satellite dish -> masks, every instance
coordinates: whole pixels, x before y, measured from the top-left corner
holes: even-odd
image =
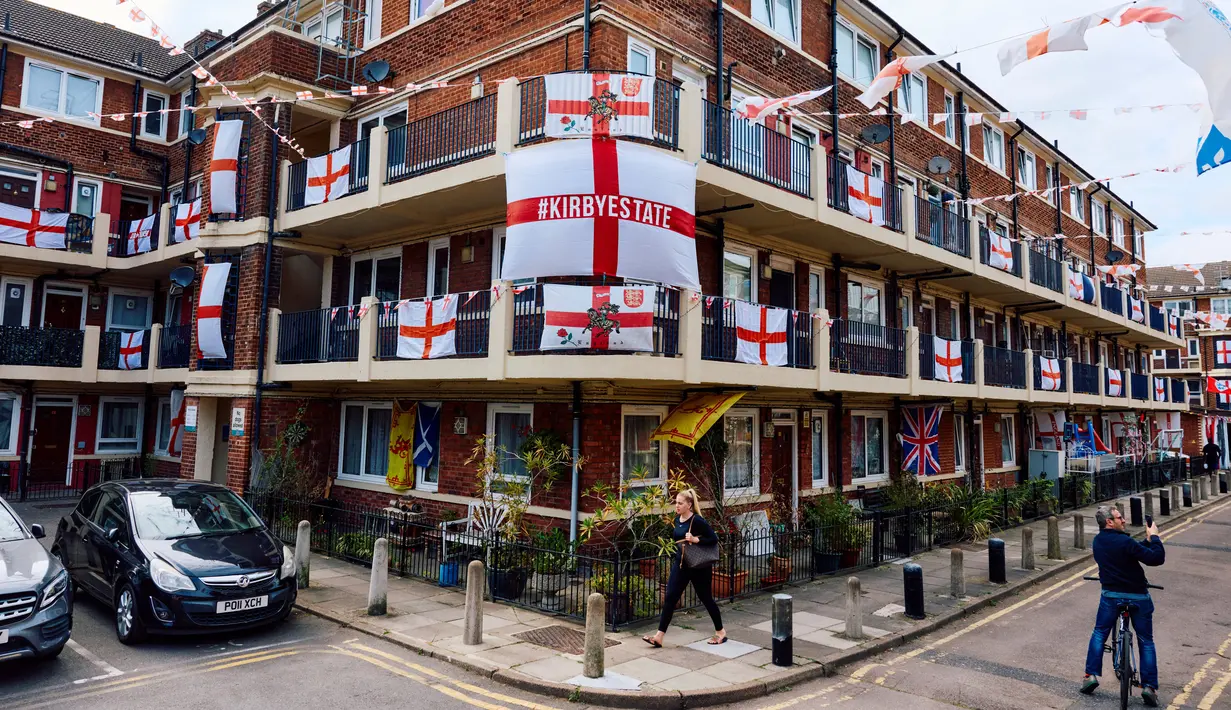
[[[1124,257],[1124,253],[1120,251],[1116,250],[1108,251],[1107,258],[1110,263],[1115,263],[1119,261]]]
[[[200,145],[206,140],[207,132],[205,129],[193,129],[188,132],[187,137],[188,142],[193,145]]]
[[[176,295],[180,293],[188,286],[192,283],[196,276],[195,268],[191,266],[181,266],[172,270],[169,277],[171,284],[168,290],[171,295]]]
[[[866,127],[861,131],[861,137],[864,142],[874,144],[882,143],[888,140],[892,130],[887,126],[883,124],[874,124]]]
[[[930,174],[941,175],[948,174],[952,167],[950,160],[942,156],[935,156],[928,161],[927,169]]]
[[[369,81],[375,83],[379,83],[394,75],[388,62],[383,60],[376,60],[369,63],[363,67],[362,72],[363,77]]]

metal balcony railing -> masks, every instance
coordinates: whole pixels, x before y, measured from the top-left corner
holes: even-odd
[[[811,177],[812,146],[789,135],[780,133],[762,124],[745,120],[726,108],[706,100],[704,104],[704,137],[703,156],[706,161],[804,197],[812,198]]]
[[[898,232],[903,231],[902,210],[904,199],[901,187],[890,185],[862,171],[855,171],[864,185],[852,185],[850,176],[852,171],[850,166],[831,155],[828,159],[828,198],[831,208],[851,214],[851,205],[852,191],[859,194],[855,200],[872,201],[874,207],[877,197],[873,188],[874,180],[882,183],[880,200],[884,215],[884,226]]]
[[[1171,389],[1171,402],[1176,403],[1184,403],[1188,402],[1188,390],[1186,382],[1184,380],[1172,378],[1170,387]]]
[[[644,76],[646,80],[654,80],[653,103],[653,138],[651,143],[674,150],[678,149],[680,88],[674,82],[619,70],[606,72],[634,78]],[[545,78],[540,76],[522,81],[519,85],[521,95],[518,134],[518,146],[543,140],[546,135],[546,125],[547,107]],[[600,70],[592,70],[591,73],[605,73]]]
[[[1097,365],[1075,362],[1072,363],[1073,381],[1073,390],[1075,393],[1095,395],[1099,394],[1099,381],[1100,371]]]
[[[1114,314],[1122,316],[1124,312],[1124,295],[1122,291],[1115,287],[1101,282],[1100,287],[1100,300],[1102,309]]]
[[[739,338],[736,316],[736,299],[706,296],[703,300],[702,311],[702,359],[727,362],[736,362],[737,342]],[[788,309],[786,336],[787,356],[787,367],[814,369],[812,321],[810,314]]]
[[[562,325],[550,325],[546,323],[545,292],[542,283],[514,290],[514,307],[513,354],[587,355],[600,354],[632,354],[632,351],[611,350],[602,348],[544,348],[544,341],[553,344],[568,337]],[[678,289],[657,285],[646,285],[644,298],[653,299],[654,307],[652,323],[653,353],[673,357],[680,354],[680,293]],[[552,340],[558,336],[561,340]]]
[[[1045,287],[1057,293],[1063,293],[1065,288],[1065,270],[1062,262],[1032,247],[1028,249],[1030,264],[1030,280],[1033,284]]]
[[[115,257],[128,257],[157,250],[160,242],[160,232],[161,210],[157,210],[153,215],[152,225],[147,232],[138,226],[147,218],[128,220],[118,220],[113,223],[113,234],[109,235],[108,256]]]
[[[1131,397],[1136,400],[1147,401],[1151,399],[1151,387],[1148,375],[1140,373],[1130,373],[1131,389]]]
[[[834,321],[831,330],[831,370],[836,372],[896,377],[901,378],[906,377],[906,331],[880,325],[839,319]]]
[[[450,295],[458,300],[456,325],[454,337],[456,353],[454,357],[485,357],[488,351],[491,305],[491,290],[481,290],[473,292]],[[399,331],[397,302],[383,302],[371,307],[378,320],[376,360],[397,360]],[[416,301],[421,301],[426,299],[410,299]]]
[[[161,331],[159,342],[159,351],[158,368],[165,369],[187,368],[189,363],[192,332],[192,324],[165,326]]]
[[[388,157],[385,180],[390,183],[435,171],[494,154],[496,130],[496,94],[491,94],[439,112],[391,130],[387,133]]]
[[[1026,361],[1024,352],[1005,348],[984,346],[983,350],[984,368],[984,385],[1018,389],[1026,389]]]
[[[1166,315],[1163,310],[1150,304],[1149,309],[1149,316],[1148,316],[1150,328],[1158,332],[1163,333],[1167,333],[1166,320]]]
[[[364,139],[352,143],[348,169],[349,190],[343,197],[365,192],[368,187],[369,152],[370,140]],[[288,175],[287,198],[287,212],[305,208],[305,196],[308,179],[307,169],[308,163],[306,160],[291,164]]]
[[[296,364],[322,362],[341,362],[356,361],[358,357],[359,329],[358,306],[343,306],[282,314],[279,319],[276,361],[280,364]]]
[[[67,250],[76,253],[88,253],[92,252],[94,220],[92,217],[81,214],[72,213],[69,217],[66,227],[66,236]]]
[[[106,331],[101,333],[97,365],[100,370],[147,370],[150,366],[149,360],[151,331],[147,330],[143,332],[139,348],[135,346],[131,349],[125,347],[127,333],[119,331]],[[124,366],[120,366],[122,356]]]
[[[963,257],[970,257],[969,234],[969,223],[967,217],[941,204],[931,201],[924,196],[920,195],[915,197],[916,203],[916,239],[926,242]]]
[[[84,330],[49,328],[33,328],[18,326],[0,326],[0,365],[21,366],[43,366],[76,368],[82,366],[84,343]]]
[[[943,350],[937,358],[937,337],[921,333],[919,343],[919,375],[920,379],[968,384],[975,384],[975,374],[974,342],[969,340],[958,341],[940,338],[941,342],[950,345],[948,350],[958,357],[949,358]],[[960,365],[960,378],[950,368],[955,365]],[[959,362],[950,362],[955,359]]]

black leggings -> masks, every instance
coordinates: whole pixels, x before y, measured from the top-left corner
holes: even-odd
[[[664,633],[668,630],[676,604],[680,601],[687,586],[691,583],[699,599],[709,613],[716,632],[723,629],[720,612],[711,592],[712,580],[712,572],[709,566],[696,569],[686,568],[675,562],[672,566],[666,590],[664,605],[661,615],[659,630]]]

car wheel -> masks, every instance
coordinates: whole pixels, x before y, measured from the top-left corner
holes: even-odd
[[[138,643],[144,639],[145,631],[138,612],[138,603],[136,593],[130,584],[125,583],[116,598],[115,609],[115,627],[118,640],[125,645],[130,645]]]

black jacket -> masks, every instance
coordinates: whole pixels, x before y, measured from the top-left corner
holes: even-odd
[[[680,545],[691,528],[691,534],[700,539],[701,544],[711,545],[718,542],[717,535],[707,521],[699,515],[694,513],[688,520],[682,522],[677,515],[674,519],[673,538],[677,545],[675,556],[675,561],[680,563],[682,552]]]
[[[1104,591],[1140,594],[1148,593],[1147,582],[1142,564],[1153,567],[1164,565],[1165,551],[1159,536],[1153,536],[1142,544],[1124,532],[1104,528],[1093,539],[1093,555],[1099,567],[1099,575]]]

